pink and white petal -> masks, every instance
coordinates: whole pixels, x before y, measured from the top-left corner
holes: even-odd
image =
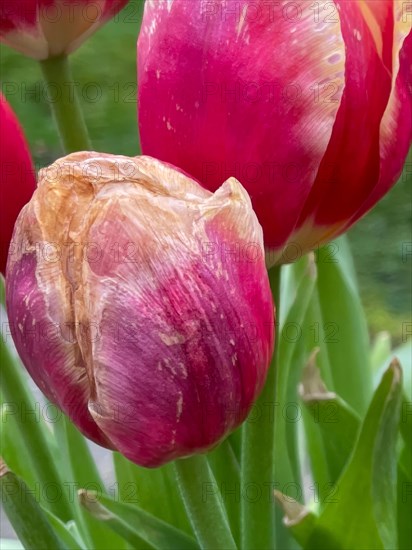
[[[230,3],[218,1],[210,3],[176,0],[172,2],[147,2],[138,47],[139,97],[139,119],[143,151],[182,168],[208,188],[214,191],[228,176],[235,176],[247,189],[265,233],[265,243],[273,247],[283,243],[292,230],[310,190],[329,141],[342,96],[345,50],[338,19],[325,23],[316,21],[306,2],[293,2],[299,15],[285,14],[283,8],[249,1],[235,3],[240,9],[235,14]],[[327,2],[320,2],[320,10],[326,6]]]
[[[89,384],[86,371],[80,351],[75,342],[73,320],[63,318],[58,323],[50,312],[47,290],[41,288],[37,254],[32,252],[23,255],[14,263],[7,274],[7,309],[9,313],[10,327],[14,342],[25,367],[37,385],[49,400],[60,407],[87,437],[103,446],[110,447],[107,439],[101,432],[88,411]],[[54,303],[53,308],[59,307]]]
[[[412,14],[405,14],[405,2],[397,1],[395,5],[395,35],[392,83],[392,90],[387,107],[382,119],[380,131],[380,174],[378,183],[369,197],[356,214],[351,220],[351,224],[363,215],[379,201],[395,183],[400,175],[412,141],[412,32],[411,28]]]
[[[361,9],[358,2],[346,2],[342,0],[335,0],[339,11],[342,30],[346,49],[345,88],[329,145],[307,203],[300,217],[297,234],[306,234],[313,238],[313,234],[306,228],[314,226],[322,242],[342,232],[353,215],[364,202],[373,190],[379,178],[380,166],[380,126],[388,103],[391,90],[391,74],[388,68],[388,49],[392,47],[393,39],[393,15],[390,2],[381,2],[378,19],[382,21],[392,17],[392,26],[385,25],[385,32],[376,26],[371,26],[371,18],[365,18],[364,9]],[[380,39],[381,45],[378,49]]]
[[[232,221],[223,214],[237,207],[229,204],[230,184],[201,206],[156,195],[133,193],[96,202],[88,214],[93,221],[89,235],[90,242],[104,243],[99,259],[83,264],[82,296],[76,307],[76,319],[87,316],[99,325],[101,338],[91,342],[81,340],[82,352],[92,363],[93,378],[90,411],[96,422],[120,451],[133,461],[146,466],[157,466],[176,457],[207,449],[218,441],[244,418],[264,381],[273,343],[273,311],[263,263],[261,235],[257,235],[260,256],[253,262],[250,255],[236,261],[215,245],[224,243],[221,232],[230,243],[233,232],[241,226],[238,210]],[[248,225],[248,219],[243,205],[244,232]],[[234,245],[245,239],[240,234]]]

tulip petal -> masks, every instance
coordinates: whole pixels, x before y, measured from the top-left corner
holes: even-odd
[[[305,226],[318,226],[319,241],[323,241],[343,231],[348,221],[353,216],[354,205],[362,204],[373,190],[379,178],[380,164],[380,125],[391,93],[391,74],[388,68],[389,59],[388,52],[393,43],[393,15],[391,2],[376,2],[379,7],[378,18],[381,22],[389,18],[392,22],[390,26],[386,23],[383,29],[372,24],[370,12],[365,12],[365,8],[361,8],[361,2],[348,2],[341,0],[334,0],[339,10],[342,32],[346,46],[345,89],[329,145],[310,195],[298,223],[301,233],[305,231]],[[375,1],[367,3],[372,12]]]
[[[171,2],[147,1],[138,47],[139,95],[139,121],[143,151],[182,168],[211,190],[215,190],[227,177],[234,176],[247,187],[260,222],[265,228],[265,243],[272,247],[283,243],[292,230],[310,190],[329,142],[343,90],[345,51],[338,19],[327,18],[329,2],[318,2],[322,17],[318,20],[306,2],[293,2],[291,7],[263,2],[194,2],[190,0],[175,0]]]
[[[406,11],[408,4],[401,0],[395,1],[395,14],[396,18],[395,31],[395,41],[392,80],[392,89],[388,104],[382,119],[380,131],[380,175],[378,183],[365,203],[351,220],[351,224],[364,214],[385,195],[402,172],[403,165],[412,141],[412,32],[411,28],[412,20],[412,8],[409,3],[409,12]]]
[[[410,84],[411,76],[411,24],[404,12],[404,2],[385,1],[379,2],[340,3],[342,26],[347,46],[347,82],[342,103],[328,150],[307,204],[300,217],[298,228],[290,240],[302,244],[302,251],[312,249],[342,233],[371,208],[393,185],[400,173],[411,142],[412,113]],[[358,42],[357,48],[353,45],[355,38]],[[333,184],[333,194],[329,190]],[[275,260],[279,260],[279,253]]]
[[[1,209],[0,224],[0,272],[5,274],[7,256],[15,222],[21,209],[30,198],[36,186],[34,171],[29,151],[19,124],[13,112],[4,97],[0,93],[0,205]]]
[[[18,353],[31,376],[43,393],[63,410],[87,437],[104,446],[111,446],[88,412],[89,385],[87,371],[77,343],[76,331],[84,331],[90,334],[90,324],[82,327],[77,326],[72,311],[72,296],[73,291],[65,280],[61,267],[68,259],[62,248],[63,243],[68,243],[65,239],[57,242],[43,233],[39,220],[46,211],[46,217],[55,216],[53,212],[48,211],[50,194],[43,194],[44,187],[40,186],[33,199],[39,199],[40,210],[31,202],[21,211],[13,236],[13,249],[9,256],[6,279],[7,305],[10,321],[10,328]]]
[[[90,221],[89,241],[102,243],[99,256],[83,264],[83,281],[76,305],[76,317],[81,324],[83,318],[93,319],[100,326],[100,338],[92,342],[80,338],[83,356],[92,364],[93,379],[91,385],[90,411],[97,424],[119,450],[130,459],[145,466],[157,466],[176,457],[208,449],[242,421],[263,385],[273,343],[273,309],[264,264],[262,234],[251,209],[249,199],[239,184],[231,179],[214,194],[200,190],[207,197],[200,202],[197,196],[184,200],[161,194],[157,186],[152,194],[130,186],[126,195],[119,185],[119,193],[102,194],[87,213],[86,226]],[[176,172],[165,168],[162,180],[169,182]],[[153,166],[163,166],[154,159],[142,159]]]

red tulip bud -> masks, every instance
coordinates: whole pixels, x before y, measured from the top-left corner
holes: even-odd
[[[238,2],[176,0],[146,2],[138,49],[139,97],[139,119],[142,148],[145,153],[179,166],[213,192],[226,177],[235,176],[247,189],[264,232],[265,244],[269,250],[271,263],[288,261],[287,247],[292,246],[298,256],[345,231],[389,190],[399,176],[411,142],[412,130],[412,43],[410,3],[394,0],[263,2],[244,0]]]
[[[0,93],[0,272],[5,273],[8,250],[13,231],[14,224],[21,209],[29,200],[36,186],[34,171],[29,151],[21,128],[15,115],[4,97]]]
[[[89,438],[118,450],[137,464],[152,466],[211,448],[243,421],[264,384],[273,346],[273,306],[264,259],[263,236],[246,191],[234,178],[228,180],[213,194],[170,166],[149,157],[130,158],[96,153],[78,153],[67,156],[40,172],[38,189],[18,219],[13,240],[20,245],[9,259],[7,277],[7,306],[15,345],[30,374],[49,399],[62,408]]]
[[[68,54],[76,49],[92,34],[127,4],[128,0],[3,0],[0,9],[0,39],[6,44],[27,56],[42,60],[63,54]]]

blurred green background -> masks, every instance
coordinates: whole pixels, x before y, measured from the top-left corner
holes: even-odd
[[[363,301],[366,310],[372,337],[384,329],[391,334],[394,344],[402,344],[402,324],[410,322],[412,303],[412,278],[411,274],[412,256],[411,214],[412,210],[412,189],[411,185],[412,159],[410,154],[404,174],[393,190],[362,220],[348,233],[354,255]],[[73,73],[95,150],[117,154],[136,155],[139,149],[136,115],[136,41],[139,25],[139,6],[134,0],[117,17],[89,39],[71,58]],[[2,90],[18,115],[25,130],[37,168],[48,164],[63,154],[49,108],[47,90],[43,83],[39,66],[36,62],[2,46],[0,52],[0,62]]]

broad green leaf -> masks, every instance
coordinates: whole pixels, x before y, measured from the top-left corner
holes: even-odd
[[[35,488],[37,480],[35,470],[30,460],[27,460],[26,446],[23,434],[18,428],[18,421],[15,416],[21,414],[21,411],[18,411],[14,403],[9,403],[2,399],[3,403],[0,407],[1,437],[1,450],[4,460],[12,471],[23,480],[31,489]]]
[[[332,547],[328,538],[336,539],[342,549],[352,548],[377,550],[382,549],[392,550],[397,547],[396,496],[397,473],[396,468],[396,447],[402,392],[401,388],[402,372],[397,362],[393,362],[385,374],[373,397],[365,418],[353,453],[349,462],[337,483],[336,501],[325,505],[306,548],[321,550],[328,550]]]
[[[232,447],[234,453],[238,461],[238,462],[240,466],[241,456],[242,434],[242,427],[240,426],[233,432],[229,435],[228,439]]]
[[[69,520],[72,516],[72,511],[65,492],[62,478],[56,466],[56,456],[58,456],[58,450],[55,445],[50,430],[44,420],[44,410],[41,403],[35,400],[27,385],[27,376],[18,358],[14,356],[7,344],[0,337],[0,360],[2,388],[1,389],[2,397],[7,404],[7,422],[11,423],[8,434],[2,442],[5,446],[4,453],[10,461],[11,465],[15,466],[21,475],[25,475],[26,470],[21,464],[21,456],[25,457],[27,464],[26,468],[30,468],[30,472],[27,476],[27,482],[32,483],[35,477],[41,497],[47,492],[47,488],[53,486],[59,488],[61,492],[61,498],[41,498],[41,502],[54,513],[64,520]],[[16,436],[14,440],[10,436],[10,429],[16,430]],[[3,419],[5,413],[3,409]]]
[[[118,453],[113,454],[116,475],[119,491],[120,502],[133,504],[190,535],[193,535],[193,531],[189,523],[182,499],[176,483],[173,467],[170,463],[155,469],[149,469],[137,466]]]
[[[404,441],[407,450],[412,456],[412,402],[408,400],[403,393],[401,412],[400,427],[400,431]]]
[[[397,517],[398,539],[398,548],[401,550],[409,550],[411,546],[412,536],[412,457],[409,451],[405,447],[401,454],[400,462],[402,462],[402,466],[399,465],[398,469],[397,492]]]
[[[309,459],[309,464],[310,474],[307,476],[310,481],[309,490],[310,491],[309,498],[315,502],[325,502],[331,491],[331,486],[329,468],[324,446],[324,442],[322,434],[317,423],[314,422],[312,416],[306,407],[302,404],[302,417],[304,426],[305,440],[303,459]],[[305,462],[303,462],[301,467],[303,468]]]
[[[332,258],[327,248],[320,249],[317,261],[318,273],[318,290],[320,307],[322,315],[322,322],[326,335],[326,344],[333,380],[333,385],[330,389],[334,391],[355,410],[362,415],[366,412],[372,393],[372,378],[371,374],[368,331],[366,321],[354,278],[352,260],[346,237],[342,237],[333,242],[337,248],[335,254]]]
[[[14,473],[10,472],[4,462],[0,458],[0,486],[3,506],[10,521],[16,533],[23,545],[26,549],[59,550],[65,548],[52,528],[46,516],[27,485],[19,478]]]
[[[62,415],[58,422],[54,426],[56,437],[63,457],[61,461],[64,469],[70,500],[73,504],[75,519],[83,539],[89,547],[119,550],[127,546],[124,540],[106,526],[101,524],[83,510],[79,504],[76,494],[79,489],[85,489],[94,490],[99,493],[107,493],[90,451],[86,440],[66,416]]]
[[[356,412],[333,392],[328,391],[320,375],[320,371],[316,365],[316,354],[313,354],[304,369],[300,389],[300,397],[310,413],[313,421],[318,427],[322,436],[324,449],[327,462],[331,486],[336,483],[352,452],[362,423]]]
[[[92,491],[86,491],[80,490],[79,495],[80,503],[93,517],[120,535],[131,544],[133,548],[141,550],[148,548],[163,550],[194,550],[199,548],[194,539],[181,531],[146,512],[138,507],[117,502],[106,496],[97,494]],[[168,495],[163,495],[165,499]]]

